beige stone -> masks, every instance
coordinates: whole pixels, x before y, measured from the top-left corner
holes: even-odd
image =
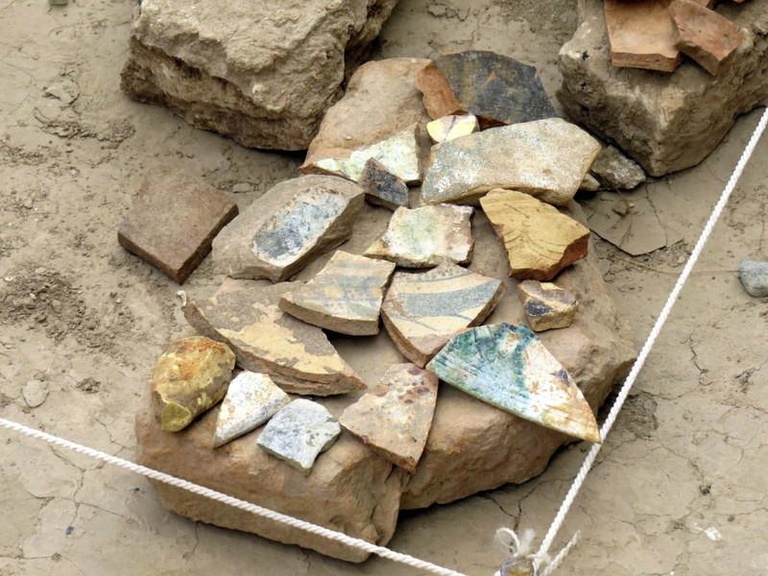
[[[556,209],[524,193],[510,190],[493,190],[481,199],[481,205],[507,250],[511,276],[520,279],[551,280],[562,270],[574,262],[586,256],[588,249],[589,229]]]

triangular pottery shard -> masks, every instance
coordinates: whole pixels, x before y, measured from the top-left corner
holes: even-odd
[[[189,301],[184,305],[184,314],[191,326],[208,337],[228,343],[236,354],[238,365],[247,370],[269,374],[277,385],[288,393],[327,396],[365,389],[365,385],[346,362],[340,357],[321,329],[295,319],[281,311],[278,306],[279,297],[291,286],[285,283],[271,286],[264,286],[228,291],[223,287],[211,298],[200,303]]]
[[[600,442],[600,434],[593,412],[572,378],[529,328],[502,323],[469,329],[453,338],[432,360],[426,367],[441,379],[480,400],[525,419],[571,436],[592,442]]]

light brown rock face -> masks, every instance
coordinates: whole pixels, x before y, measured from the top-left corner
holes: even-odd
[[[324,0],[268,2],[253,3],[245,0],[198,2],[182,0],[144,0],[137,4],[132,30],[129,58],[122,73],[122,89],[136,100],[167,106],[195,126],[225,134],[244,146],[290,150],[305,149],[316,132],[325,110],[339,98],[347,64],[354,66],[392,11],[397,0],[372,0],[363,4],[351,0],[329,3]]]
[[[234,278],[267,278],[274,282],[279,282],[292,276],[314,257],[339,245],[349,238],[354,222],[364,203],[364,192],[356,185],[339,177],[311,175],[285,181],[272,188],[222,231],[214,241],[212,258],[216,265]]]
[[[740,115],[762,105],[768,97],[768,69],[764,65],[768,58],[768,14],[762,2],[748,2],[740,6],[721,3],[717,10],[744,31],[744,41],[717,78],[712,77],[692,63],[685,63],[672,75],[661,75],[649,71],[615,68],[610,64],[602,0],[585,0],[581,23],[574,36],[560,51],[558,66],[564,78],[558,96],[569,117],[602,138],[615,144],[636,161],[652,176],[659,176],[696,165],[716,147]]]
[[[492,188],[514,189],[528,193],[554,205],[566,205],[572,199],[600,150],[600,144],[580,128],[559,118],[546,119],[490,129],[441,144],[435,151],[433,161],[426,173],[421,192],[423,203],[430,204],[450,202],[473,203]]]
[[[551,280],[562,270],[574,262],[586,256],[588,249],[589,229],[565,214],[527,194],[510,190],[493,190],[480,200],[483,209],[506,247],[510,269],[510,275],[518,279]]]
[[[165,431],[176,432],[188,426],[198,415],[212,407],[225,396],[235,363],[235,354],[223,343],[204,337],[189,337],[172,342],[158,360],[152,373],[152,394],[161,428]]]
[[[279,310],[278,299],[291,285],[257,286],[231,290],[226,285],[205,302],[188,301],[184,307],[184,314],[190,324],[199,332],[209,337],[228,343],[235,352],[238,364],[247,370],[268,373],[277,384],[288,393],[327,396],[364,389],[365,385],[337,353],[320,329],[297,320]]]
[[[309,477],[255,446],[255,432],[214,450],[212,445],[216,411],[211,411],[192,426],[177,434],[163,433],[151,412],[145,411],[136,420],[138,459],[141,464],[205,485],[247,501],[385,546],[394,533],[405,473],[346,433],[316,462]],[[165,506],[176,513],[194,520],[257,534],[281,542],[315,550],[326,555],[354,562],[364,561],[369,554],[292,528],[164,484],[154,483],[155,488]]]
[[[385,159],[376,155],[387,149],[380,144],[407,130],[413,135],[413,125],[424,124],[429,119],[422,105],[420,93],[416,87],[416,74],[428,64],[430,60],[407,58],[395,58],[365,63],[353,74],[343,98],[327,111],[317,135],[310,144],[305,161],[300,169],[304,172],[328,172],[330,166],[337,166],[345,161],[362,168],[368,157],[375,157],[391,172],[406,181],[415,181],[421,178],[401,177],[402,170],[391,164],[398,164],[402,167],[405,159],[410,172],[412,164],[411,157],[399,157],[395,154]],[[376,145],[380,147],[371,152],[370,147]],[[367,155],[359,151],[370,149]],[[416,145],[423,144],[420,138]],[[354,153],[356,158],[349,159]]]

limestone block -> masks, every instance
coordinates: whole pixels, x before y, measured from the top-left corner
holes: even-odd
[[[349,68],[355,67],[389,15],[398,0],[371,0],[366,3],[351,0],[329,3],[324,0],[268,2],[251,2],[247,0],[192,2],[185,0],[145,0],[136,3],[128,60],[122,72],[121,86],[126,93],[137,100],[167,106],[194,126],[227,135],[244,146],[290,150],[304,150],[316,132],[325,110],[341,96],[341,85]]]

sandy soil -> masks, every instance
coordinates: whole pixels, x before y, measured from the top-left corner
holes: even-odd
[[[129,1],[78,2],[52,10],[44,1],[1,0],[0,15],[0,414],[128,458],[134,457],[133,419],[154,361],[169,338],[189,331],[173,299],[178,286],[118,247],[115,231],[146,170],[156,164],[185,170],[226,191],[237,183],[251,183],[252,191],[235,197],[245,207],[275,182],[293,175],[300,158],[245,150],[216,135],[194,130],[163,109],[131,103],[118,90],[118,74],[126,55],[131,9]],[[768,308],[742,291],[735,273],[741,257],[768,258],[765,234],[768,140],[764,140],[736,193],[564,528],[560,542],[578,527],[584,538],[559,573],[579,575],[755,575],[768,573],[767,539],[768,383],[765,348]],[[376,559],[357,567],[255,537],[193,523],[164,511],[144,479],[3,431],[0,435],[0,575],[160,575],[203,574],[407,575],[419,572]],[[429,56],[448,49],[489,48],[538,65],[550,95],[560,83],[554,63],[558,49],[575,27],[575,2],[498,0],[403,0],[384,31],[377,56]],[[632,259],[603,242],[596,245],[606,279],[638,342],[644,339],[757,119],[756,113],[744,118],[717,151],[698,168],[657,181],[644,188],[670,237],[684,240],[649,256]],[[502,557],[491,549],[492,534],[501,525],[546,530],[585,452],[580,444],[558,453],[545,475],[518,487],[512,486],[404,517],[391,546],[474,575],[490,575]],[[213,288],[222,280],[205,261],[188,283],[190,289]],[[34,379],[50,391],[42,406],[28,409],[21,390]]]

